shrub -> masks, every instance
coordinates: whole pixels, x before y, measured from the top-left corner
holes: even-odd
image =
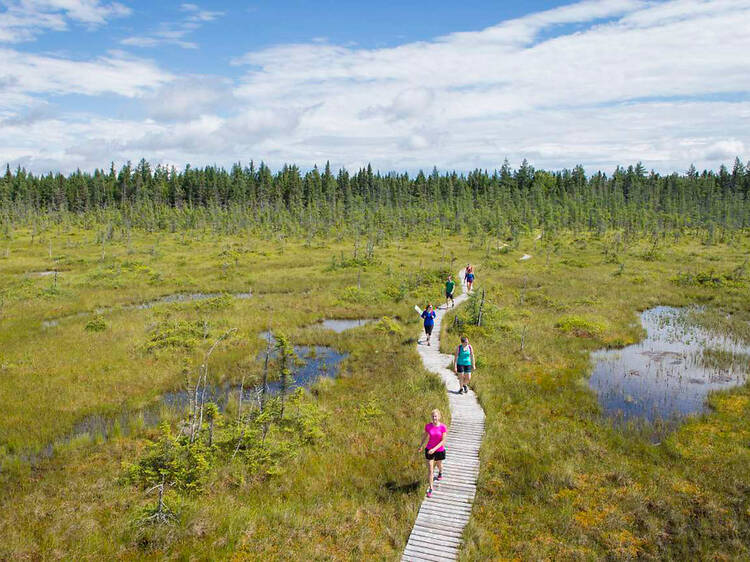
[[[376,290],[370,289],[363,289],[358,287],[350,286],[339,291],[337,295],[341,301],[354,304],[364,304],[376,302],[382,300],[382,293]]]
[[[188,350],[195,348],[205,337],[207,333],[208,327],[205,322],[197,321],[179,321],[163,320],[156,325],[151,332],[148,340],[145,345],[146,350],[150,351],[167,348],[180,348]]]
[[[385,316],[380,319],[377,325],[377,329],[391,335],[399,335],[403,333],[403,329],[401,325],[396,321],[389,317]]]
[[[186,437],[178,438],[172,434],[169,425],[165,422],[160,427],[161,434],[159,440],[150,444],[145,454],[135,463],[127,466],[127,477],[130,482],[145,488],[158,484],[163,481],[171,487],[186,492],[198,491],[202,488],[211,466],[212,458],[209,450],[201,440],[197,440],[192,443],[188,442]]]
[[[107,326],[102,316],[96,316],[87,322],[85,326],[85,330],[91,332],[100,332],[105,330]]]
[[[579,316],[567,316],[559,320],[554,327],[563,333],[573,335],[577,337],[588,338],[593,338],[601,336],[605,330],[605,326],[601,323],[596,321],[587,319]]]
[[[681,273],[669,279],[675,284],[681,286],[693,286],[717,288],[724,287],[739,287],[744,286],[746,279],[746,271],[747,263],[744,263],[730,272],[724,273],[716,273],[713,269],[708,271],[700,271],[696,273]]]
[[[209,298],[201,301],[197,301],[194,305],[197,310],[202,311],[226,309],[234,304],[234,298],[229,294],[224,293],[218,296]]]

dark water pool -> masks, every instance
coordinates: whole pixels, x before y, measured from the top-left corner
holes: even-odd
[[[308,388],[320,378],[334,378],[338,373],[340,363],[349,355],[325,346],[294,346],[294,350],[297,360],[293,362],[291,375],[287,381],[287,392],[291,392],[298,388]],[[239,384],[227,384],[216,387],[208,386],[206,392],[206,401],[214,401],[222,411],[230,398],[238,395],[240,388]],[[186,390],[167,393],[163,397],[163,401],[167,406],[177,409],[187,408],[190,403],[191,396]],[[249,401],[254,402],[262,390],[261,385],[254,385],[243,388],[243,402]],[[280,393],[282,388],[280,380],[273,380],[268,382],[266,392],[272,395]],[[259,360],[263,360],[266,353],[262,352],[258,355]],[[269,356],[274,357],[273,351]]]
[[[618,350],[601,350],[591,354],[595,365],[588,384],[596,393],[605,415],[625,420],[640,419],[649,421],[668,420],[676,421],[687,416],[707,411],[706,398],[709,392],[734,387],[745,383],[750,369],[750,346],[717,334],[691,323],[690,316],[695,310],[660,306],[641,313],[641,322],[648,336],[640,343]]]
[[[185,415],[190,407],[191,393],[186,390],[177,390],[163,394],[160,401],[156,405],[140,410],[125,410],[115,415],[107,416],[96,414],[85,417],[75,424],[73,430],[66,436],[58,439],[44,447],[41,451],[20,455],[24,460],[34,463],[53,455],[56,447],[80,438],[101,439],[105,440],[117,434],[128,435],[144,427],[153,427],[159,424],[165,411],[171,414]],[[295,358],[291,367],[292,372],[287,381],[287,392],[291,393],[298,388],[308,388],[321,378],[334,378],[338,375],[340,364],[348,355],[326,346],[294,346]],[[205,402],[215,402],[221,411],[225,409],[230,399],[239,396],[240,384],[207,385],[205,397]],[[260,385],[250,385],[243,388],[243,404],[256,404],[262,390]],[[267,383],[266,393],[270,395],[280,394],[282,387],[280,380],[272,380]],[[265,357],[265,352],[261,352],[258,357],[262,361]],[[272,346],[274,341],[271,336]]]

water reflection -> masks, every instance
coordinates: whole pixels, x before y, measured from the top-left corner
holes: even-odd
[[[339,364],[349,355],[325,346],[294,346],[294,351],[298,361],[292,361],[292,373],[287,382],[287,392],[291,393],[298,388],[308,388],[320,378],[333,378],[338,374]],[[215,402],[222,411],[230,398],[239,394],[240,384],[226,384],[218,387],[209,385],[206,390],[206,401]],[[191,396],[188,391],[183,390],[168,393],[163,396],[163,401],[167,406],[178,409],[185,408],[190,404]],[[260,385],[243,387],[243,402],[256,400],[262,390]],[[281,380],[272,380],[267,383],[267,393],[273,395],[281,392]],[[276,351],[272,348],[269,356],[275,359]],[[263,360],[265,355],[264,351],[259,354],[258,359]]]
[[[674,420],[706,411],[706,395],[711,391],[733,387],[746,383],[750,361],[750,347],[692,324],[688,320],[688,310],[669,307],[657,307],[641,313],[641,321],[648,334],[646,340],[620,350],[601,350],[592,354],[595,365],[588,384],[596,393],[606,416],[628,419],[663,420]]]
[[[106,440],[116,435],[129,435],[144,427],[153,427],[159,424],[165,413],[170,416],[187,414],[194,394],[187,390],[176,390],[164,394],[156,405],[140,410],[124,410],[115,415],[105,415],[95,414],[87,416],[76,423],[69,434],[50,443],[37,452],[22,454],[21,458],[33,464],[42,459],[51,457],[56,447],[80,438],[102,439]],[[326,346],[294,346],[295,358],[291,366],[292,374],[288,377],[286,390],[289,394],[298,388],[308,388],[321,378],[335,378],[339,371],[340,363],[349,355]],[[216,402],[220,411],[224,411],[230,399],[238,397],[242,385],[225,383],[220,385],[207,385],[205,393],[205,402]],[[243,403],[256,403],[261,391],[261,385],[248,385],[242,388]],[[272,396],[281,393],[281,380],[272,380],[267,383],[266,393]],[[272,359],[277,355],[274,349],[275,339],[270,332],[265,332],[260,335],[266,340],[270,335]],[[257,355],[260,360],[265,359],[265,350]]]

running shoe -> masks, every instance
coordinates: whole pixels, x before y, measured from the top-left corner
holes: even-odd
[[[433,492],[432,488],[429,488],[427,491],[426,496],[427,498],[431,498],[432,496],[432,492]]]
[[[467,393],[468,395],[469,390],[467,385],[464,385],[463,390],[464,388],[464,393]]]
[[[443,478],[442,473],[438,473],[438,476],[437,474],[436,480],[441,481]]]
[[[458,393],[459,394],[463,394],[464,391],[463,387],[460,387]]]

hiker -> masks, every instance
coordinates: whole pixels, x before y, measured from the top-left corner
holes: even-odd
[[[467,285],[467,292],[471,292],[473,287],[474,279],[474,269],[471,264],[467,264],[465,271],[464,279]]]
[[[453,367],[454,373],[458,376],[460,385],[458,394],[467,393],[469,390],[468,385],[471,379],[472,372],[475,368],[475,358],[472,346],[468,343],[468,339],[465,335],[460,337],[461,344],[458,346],[454,355],[454,363]]]
[[[454,295],[455,283],[452,279],[452,275],[448,275],[445,286],[446,305],[449,300],[452,308],[455,306]]]
[[[436,314],[434,310],[432,304],[428,303],[426,307],[421,316],[424,320],[424,329],[426,336],[427,345],[430,346],[430,340],[434,325]]]
[[[442,480],[442,462],[446,456],[446,451],[444,445],[447,432],[447,428],[444,424],[440,423],[441,415],[439,409],[434,409],[431,414],[431,422],[425,425],[422,441],[419,447],[419,451],[424,448],[428,471],[428,489],[426,494],[428,498],[432,496],[433,488],[433,480],[439,481]],[[438,470],[437,476],[434,476],[434,467],[436,463]]]

